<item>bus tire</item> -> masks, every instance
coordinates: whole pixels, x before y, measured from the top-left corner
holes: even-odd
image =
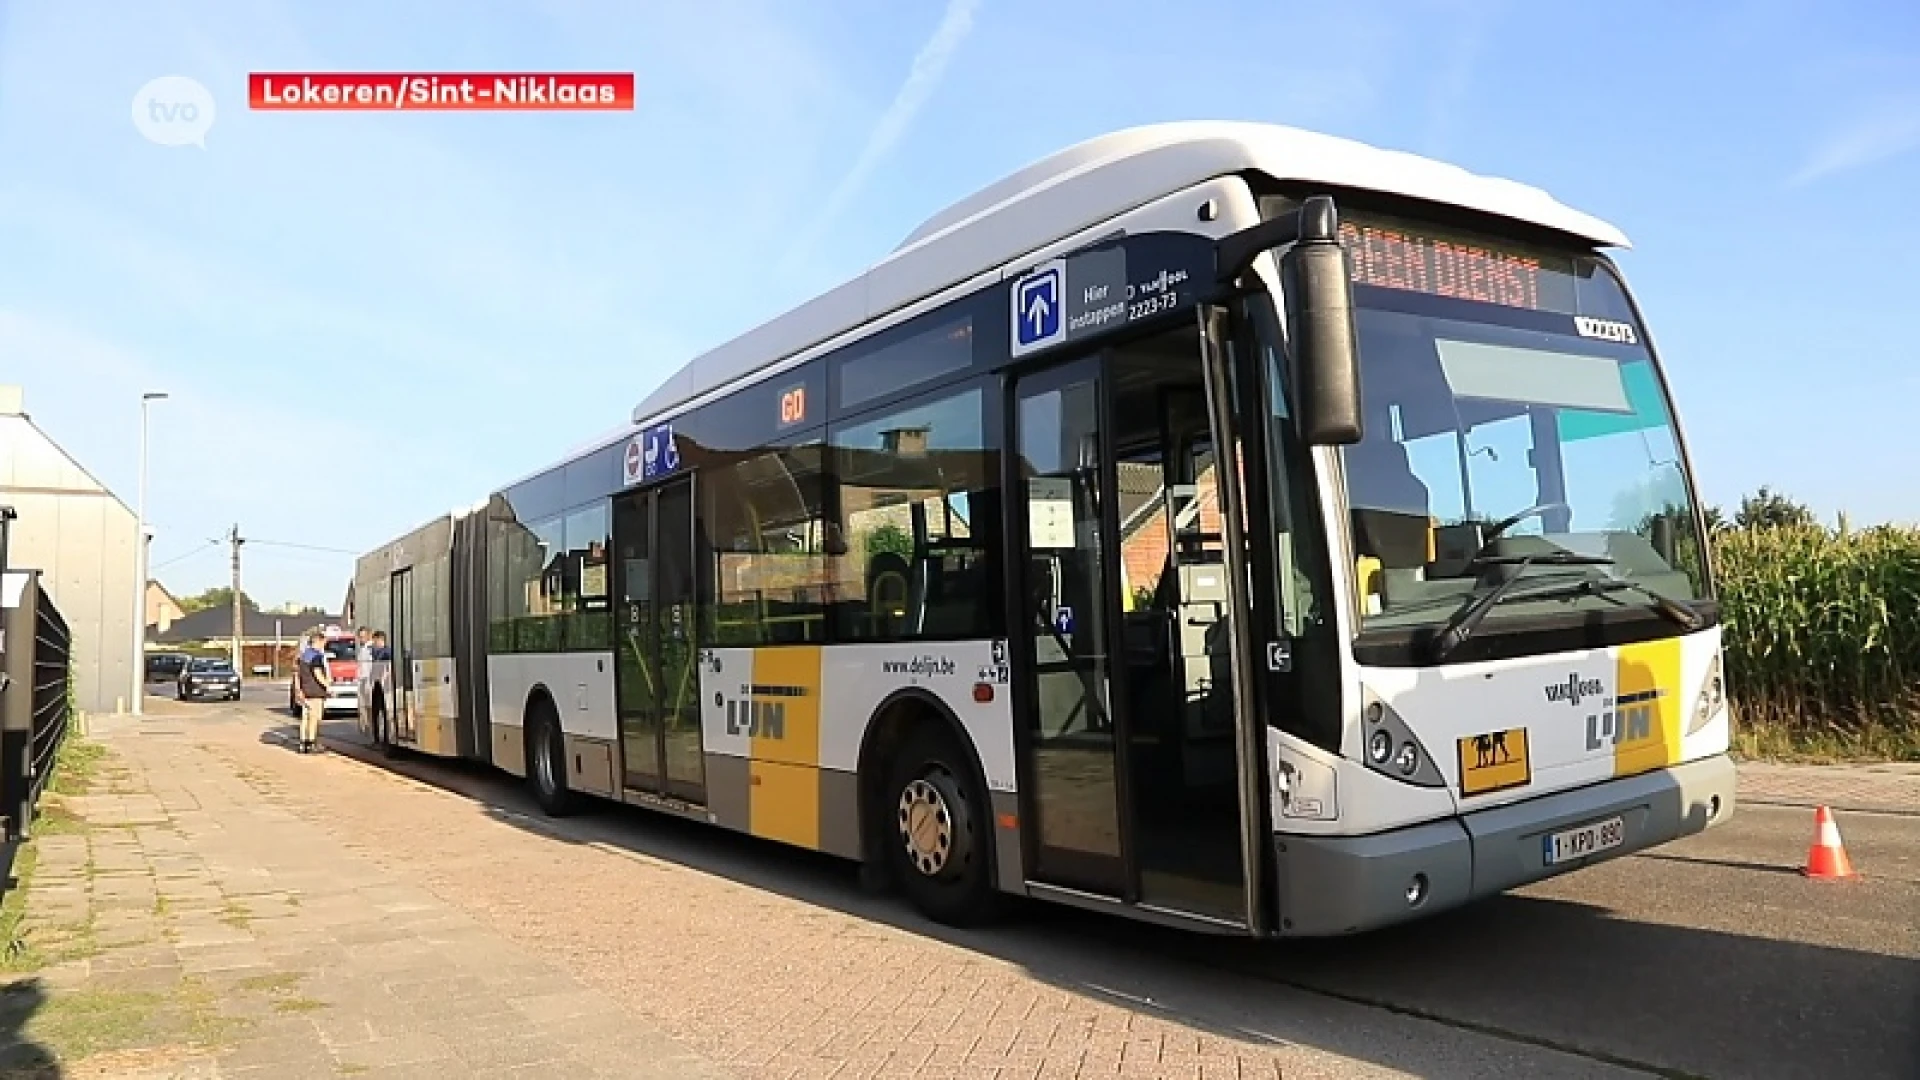
[[[950,734],[932,723],[916,723],[889,761],[882,806],[876,808],[875,823],[885,821],[882,842],[890,873],[916,909],[935,922],[958,928],[991,921],[999,907],[991,872],[992,839],[988,798],[975,778],[967,755]]]
[[[577,806],[577,798],[567,785],[564,738],[555,709],[550,700],[543,697],[536,700],[529,708],[527,730],[527,775],[537,802],[547,817],[563,817],[572,814]]]

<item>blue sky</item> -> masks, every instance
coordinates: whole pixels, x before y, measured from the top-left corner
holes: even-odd
[[[1435,156],[1537,185],[1624,228],[1637,248],[1620,256],[1669,366],[1707,497],[1726,504],[1762,482],[1859,521],[1920,516],[1920,443],[1910,433],[1916,375],[1912,255],[1920,244],[1920,6],[1900,2],[1545,5],[1461,2],[1214,2],[1185,15],[1164,3],[850,0],[515,4],[384,4],[14,2],[0,10],[0,381],[25,383],[29,412],[103,481],[132,500],[141,390],[172,393],[154,412],[149,503],[156,575],[181,594],[226,581],[225,550],[206,544],[232,523],[259,540],[359,551],[533,469],[609,428],[680,362],[868,266],[941,206],[1054,149],[1119,126],[1210,116],[1292,123]],[[249,113],[245,77],[253,70],[575,70],[634,70],[639,104],[632,114]],[[348,555],[261,544],[247,550],[247,587],[261,602],[339,603],[352,564]],[[169,73],[201,80],[220,108],[204,150],[148,144],[129,121],[134,91]]]

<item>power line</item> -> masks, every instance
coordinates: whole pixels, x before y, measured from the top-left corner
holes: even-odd
[[[361,552],[345,549],[341,549],[315,545],[247,538],[247,542],[262,545],[315,551],[336,554],[357,556]]]
[[[225,539],[214,539],[186,553],[156,564],[150,569],[150,573],[157,570],[203,553],[225,542]]]

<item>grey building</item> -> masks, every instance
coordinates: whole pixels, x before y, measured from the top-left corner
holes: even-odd
[[[8,565],[42,571],[41,585],[66,619],[72,633],[76,706],[84,711],[110,713],[129,698],[133,685],[137,514],[75,461],[27,416],[20,387],[0,385],[0,505],[12,505],[19,514],[12,528]]]

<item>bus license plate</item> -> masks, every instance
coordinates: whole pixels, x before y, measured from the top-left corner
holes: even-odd
[[[1554,833],[1545,837],[1543,843],[1544,861],[1548,866],[1581,858],[1620,846],[1624,840],[1624,818],[1617,816],[1605,820]]]

